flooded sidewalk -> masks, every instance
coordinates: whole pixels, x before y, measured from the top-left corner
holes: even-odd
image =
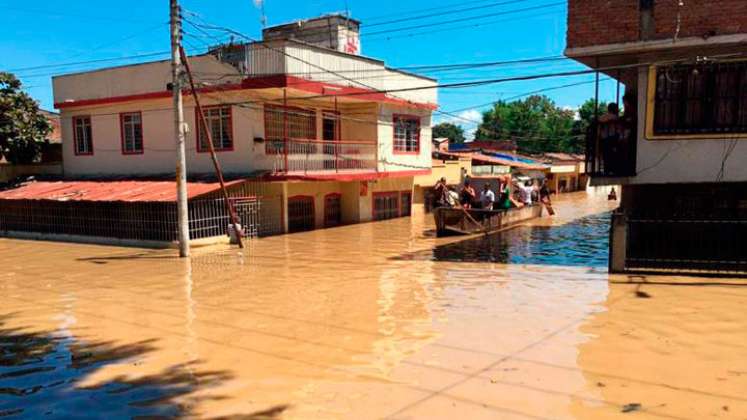
[[[0,418],[127,418],[139,416],[270,419],[394,418],[537,419],[665,418],[670,419],[747,419],[747,281],[685,277],[610,276],[607,271],[609,213],[614,207],[602,192],[569,194],[556,202],[558,215],[488,237],[436,238],[430,215],[322,230],[250,241],[246,250],[202,249],[190,260],[177,260],[172,252],[0,239]]]

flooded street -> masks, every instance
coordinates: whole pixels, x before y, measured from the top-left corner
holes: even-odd
[[[429,215],[283,236],[251,241],[245,251],[201,248],[189,262],[173,258],[175,252],[0,239],[0,417],[39,418],[164,416],[265,418],[592,419],[614,418],[747,419],[747,283],[743,280],[686,277],[614,276],[607,275],[608,221],[612,206],[602,193],[575,193],[557,200],[558,216],[489,237],[436,238]]]

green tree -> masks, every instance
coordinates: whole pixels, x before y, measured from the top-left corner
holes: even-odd
[[[21,90],[22,86],[21,82],[11,73],[0,72],[0,157],[4,156],[11,163],[21,164],[34,162],[39,156],[41,149],[41,143],[51,131],[51,126],[44,115],[40,113],[38,103],[27,94]]]
[[[500,101],[490,110],[483,113],[483,122],[478,127],[476,134],[476,139],[515,139],[520,150],[527,153],[536,153],[562,151],[564,146],[569,143],[572,135],[574,111],[560,108],[549,98],[545,96],[534,95],[522,100],[511,102]]]
[[[585,137],[595,118],[594,106],[595,102],[594,97],[586,101],[578,108],[577,117],[573,123],[572,136],[569,142],[564,147],[565,150],[571,153],[583,153],[585,149]],[[608,103],[602,100],[597,107],[597,115],[599,116],[603,115],[606,111]]]
[[[443,122],[432,127],[432,138],[448,138],[450,144],[464,143],[465,139],[464,129],[461,126],[446,122]]]

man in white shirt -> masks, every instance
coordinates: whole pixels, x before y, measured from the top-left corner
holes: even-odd
[[[453,208],[459,206],[459,194],[454,190],[456,189],[452,186],[448,186],[447,191],[446,197],[447,203],[449,206]]]
[[[526,185],[517,180],[514,180],[514,185],[518,193],[519,198],[521,202],[525,205],[532,205],[532,200],[531,196],[532,194],[532,187]]]
[[[482,205],[482,209],[488,210],[492,210],[494,205],[495,200],[495,196],[494,192],[490,188],[490,184],[486,182],[484,185],[483,191],[481,191],[480,200]]]

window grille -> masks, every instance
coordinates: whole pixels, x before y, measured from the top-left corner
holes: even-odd
[[[339,194],[329,194],[325,199],[325,227],[331,227],[338,226],[342,224],[342,220],[341,197]]]
[[[401,216],[406,217],[411,215],[412,197],[412,192],[401,192]]]
[[[298,197],[292,197],[288,199],[288,230],[290,233],[314,230],[315,226],[314,197],[300,196]]]
[[[375,193],[373,198],[374,202],[373,216],[374,220],[385,220],[399,217],[399,194],[395,192],[390,193]]]
[[[266,149],[266,154],[282,154],[284,150],[284,142],[286,134],[284,127],[287,123],[287,138],[290,140],[314,140],[317,138],[316,129],[316,114],[314,110],[308,110],[296,108],[265,105],[264,114]],[[290,147],[288,154],[301,153],[308,153],[312,152],[307,148],[313,148],[314,144],[307,144],[302,147]]]
[[[654,116],[654,133],[658,135],[685,134],[694,134],[747,133],[747,61],[712,64],[679,65],[656,68],[656,80]]]

